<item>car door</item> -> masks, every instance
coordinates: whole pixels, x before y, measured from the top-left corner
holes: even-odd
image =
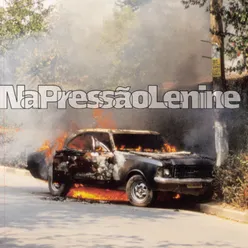
[[[96,173],[96,167],[94,163],[94,156],[95,158],[94,149],[94,139],[91,133],[82,133],[73,138],[71,141],[69,141],[66,148],[70,150],[71,150],[72,154],[77,154],[77,159],[75,160],[75,164],[73,169],[75,174],[80,173],[88,173],[90,177],[90,173],[92,174],[91,179],[94,179],[94,173]]]
[[[110,150],[108,145],[100,141],[95,137],[94,138],[94,143],[93,143],[95,159],[97,169],[98,179],[104,181],[110,181],[113,179],[114,161],[114,153]]]
[[[89,179],[97,181],[108,181],[112,180],[113,176],[113,161],[114,155],[111,151],[109,147],[108,133],[88,132],[78,136],[68,143],[68,148],[79,152],[83,155],[77,161],[80,172],[85,173],[89,176],[88,180]]]

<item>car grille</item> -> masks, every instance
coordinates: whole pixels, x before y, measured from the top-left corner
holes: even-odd
[[[174,169],[174,177],[177,178],[207,178],[212,177],[212,170],[211,166],[207,166],[191,165],[176,165]]]

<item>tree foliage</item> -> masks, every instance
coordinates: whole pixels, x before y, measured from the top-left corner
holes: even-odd
[[[140,7],[141,6],[144,4],[145,4],[151,1],[152,0],[116,0],[116,5],[122,8],[125,7],[130,7],[133,11],[137,11]]]
[[[122,52],[122,48],[129,42],[128,35],[129,30],[132,26],[135,20],[135,16],[134,12],[128,5],[122,8],[114,10],[113,16],[105,20],[99,29],[97,28],[92,30],[87,34],[84,30],[84,26],[88,26],[87,22],[80,30],[75,30],[75,26],[82,20],[81,12],[74,13],[73,17],[68,15],[59,9],[57,13],[53,12],[50,21],[51,31],[45,36],[33,41],[31,45],[27,43],[22,48],[22,54],[25,54],[25,58],[19,63],[15,72],[16,80],[20,82],[30,82],[30,84],[39,83],[43,84],[50,83],[63,84],[63,86],[68,85],[72,88],[73,87],[94,87],[100,82],[111,87],[112,83],[108,83],[109,79],[114,80],[112,76],[115,72],[120,62],[119,58]],[[75,24],[69,26],[68,23]]]
[[[225,42],[226,44],[225,49],[225,53],[231,61],[237,60],[237,63],[233,66],[226,68],[226,70],[232,72],[232,71],[241,73],[248,69],[247,57],[248,55],[248,2],[245,0],[227,0],[221,8],[214,8],[213,12],[218,15],[221,15],[223,21],[224,27],[223,33],[219,34],[225,37]],[[206,10],[209,11],[209,0],[182,0],[182,2],[186,8],[188,8],[193,5],[197,5],[201,7],[206,7]]]
[[[224,202],[239,208],[247,209],[248,207],[248,156],[244,153],[237,153],[239,154],[230,155],[222,166],[222,167],[215,169],[215,177],[214,184],[216,193],[218,198]]]
[[[50,13],[52,9],[52,6],[48,7],[44,7],[43,0],[11,0],[7,1],[4,1],[4,5],[0,9],[0,27],[1,25],[0,34],[0,45],[1,53],[11,48],[13,44],[21,38],[29,37],[48,30],[48,22],[47,18]]]
[[[135,17],[134,13],[130,7],[126,7],[119,11],[116,10],[114,13],[114,18],[110,20],[105,21],[102,34],[102,41],[109,46],[115,49],[115,50],[119,50],[123,45],[125,45],[128,40],[128,33],[129,29],[133,24]]]

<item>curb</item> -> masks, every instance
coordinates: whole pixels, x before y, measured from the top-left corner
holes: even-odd
[[[13,168],[6,166],[0,165],[0,173],[9,173],[18,175],[27,176],[31,176],[30,172],[29,171],[25,169]]]
[[[248,224],[248,210],[244,211],[240,211],[227,208],[224,208],[212,203],[208,203],[210,204],[197,204],[196,209],[198,211],[206,214],[213,215],[223,218],[231,220]]]

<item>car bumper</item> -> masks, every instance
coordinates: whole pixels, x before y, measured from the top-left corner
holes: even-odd
[[[169,178],[155,177],[154,180],[156,183],[163,184],[182,184],[199,183],[212,183],[213,179],[211,178],[202,179],[200,178],[187,178],[183,179],[175,178]]]

